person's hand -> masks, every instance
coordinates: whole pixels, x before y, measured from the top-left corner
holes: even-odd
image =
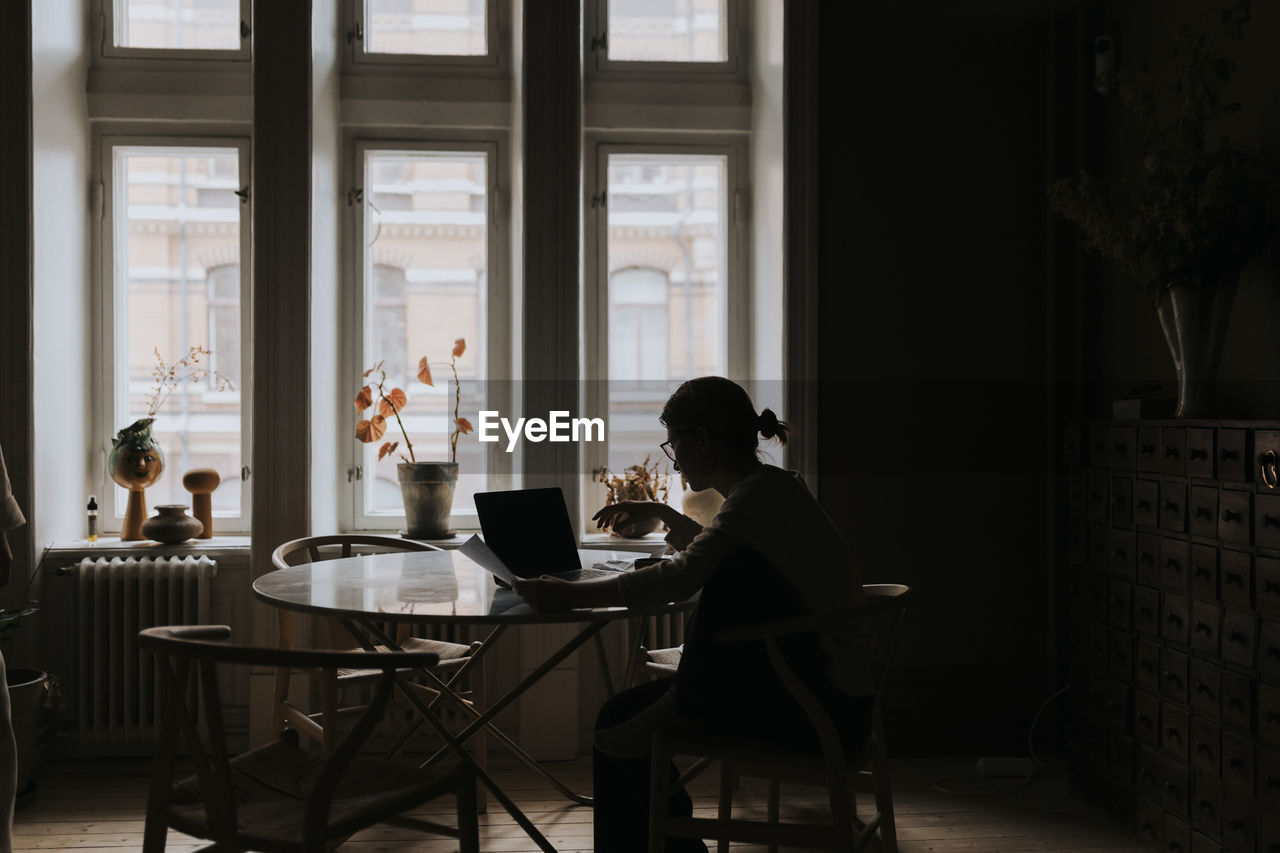
[[[598,510],[593,517],[599,529],[610,530],[622,525],[640,522],[655,518],[670,526],[669,519],[677,513],[665,503],[654,501],[624,501],[618,503],[607,505]]]
[[[554,578],[545,575],[537,578],[527,579],[515,578],[512,583],[512,589],[536,610],[553,612],[567,610],[580,605],[574,601],[574,584],[561,578]]]

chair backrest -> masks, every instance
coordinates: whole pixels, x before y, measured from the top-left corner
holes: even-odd
[[[171,798],[178,742],[184,743],[194,763],[209,826],[214,834],[229,837],[238,825],[217,677],[219,665],[263,666],[331,670],[346,667],[381,668],[382,672],[376,694],[355,726],[335,750],[313,785],[311,797],[328,799],[343,771],[375,726],[393,690],[396,668],[432,666],[438,663],[438,655],[428,652],[398,652],[372,656],[359,652],[337,652],[245,646],[230,643],[231,628],[218,625],[152,627],[138,633],[139,650],[156,655],[164,705],[148,807],[167,808]]]

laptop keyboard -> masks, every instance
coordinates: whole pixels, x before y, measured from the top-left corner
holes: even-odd
[[[605,576],[615,576],[619,574],[618,570],[600,567],[593,567],[554,573],[551,576],[568,581],[576,581],[583,580]]]

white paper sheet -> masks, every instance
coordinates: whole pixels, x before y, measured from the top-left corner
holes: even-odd
[[[478,534],[474,534],[459,547],[458,551],[481,566],[508,585],[512,584],[516,577],[494,552],[487,545]]]

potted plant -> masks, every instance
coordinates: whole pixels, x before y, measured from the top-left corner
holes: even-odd
[[[650,457],[646,456],[643,462],[626,468],[621,476],[615,475],[606,467],[600,469],[596,478],[607,488],[606,505],[627,501],[650,501],[667,502],[669,474],[656,463],[650,464]],[[657,517],[610,528],[610,534],[623,538],[637,538],[657,530],[661,523]]]
[[[1219,51],[1224,40],[1241,40],[1250,17],[1250,0],[1240,0],[1221,13],[1217,32],[1203,33],[1181,25],[1171,48],[1176,74],[1168,90],[1159,90],[1145,62],[1117,75],[1117,90],[1140,137],[1140,166],[1130,173],[1105,181],[1086,171],[1051,184],[1048,193],[1051,206],[1079,228],[1084,247],[1117,263],[1126,275],[1143,286],[1156,311],[1173,359],[1178,381],[1178,417],[1195,417],[1213,413],[1216,371],[1241,270],[1269,250],[1279,221],[1275,175],[1260,153],[1239,148],[1218,130],[1222,118],[1241,108],[1223,96],[1236,64]]]
[[[473,431],[472,423],[459,415],[461,393],[456,364],[465,351],[465,338],[455,340],[449,364],[454,377],[455,393],[451,431],[449,437],[450,461],[418,461],[400,415],[409,398],[401,388],[386,389],[386,373],[381,362],[363,373],[362,379],[367,380],[374,373],[379,374],[376,382],[363,385],[354,401],[357,413],[362,414],[376,403],[378,411],[369,418],[360,420],[355,427],[356,438],[364,444],[379,441],[386,434],[388,418],[394,418],[403,440],[404,452],[398,451],[400,441],[385,441],[378,452],[378,461],[394,453],[402,458],[397,469],[406,519],[406,536],[410,538],[435,539],[451,537],[453,533],[449,525],[458,470],[456,460],[458,437]],[[434,386],[429,360],[424,355],[419,361],[417,377],[424,384]]]

